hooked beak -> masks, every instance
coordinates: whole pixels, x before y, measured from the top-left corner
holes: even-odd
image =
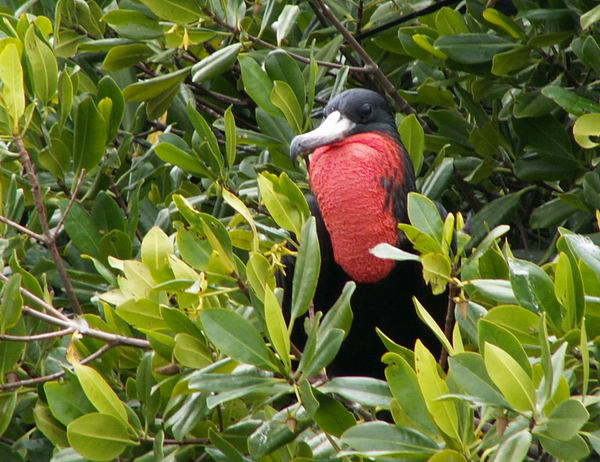
[[[294,161],[300,155],[310,152],[319,147],[333,143],[341,140],[348,136],[354,128],[356,124],[344,116],[338,111],[332,111],[318,128],[304,134],[299,135],[293,138],[290,147],[290,155]]]

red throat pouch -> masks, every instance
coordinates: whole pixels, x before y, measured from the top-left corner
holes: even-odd
[[[395,261],[382,259],[371,254],[369,250],[378,244],[384,242],[396,246],[398,239],[397,220],[392,211],[392,204],[386,184],[402,184],[404,177],[403,158],[400,145],[390,136],[378,133],[369,132],[353,135],[339,142],[315,149],[310,161],[310,177],[311,187],[316,197],[327,229],[330,234],[335,260],[354,281],[361,282],[376,282],[386,277],[395,265]]]

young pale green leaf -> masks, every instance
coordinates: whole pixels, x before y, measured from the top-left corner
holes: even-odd
[[[600,135],[600,113],[595,113],[580,115],[573,126],[573,134],[576,142],[582,147],[586,149],[591,149],[596,147],[600,144],[594,140]]]
[[[436,453],[439,448],[435,442],[415,430],[397,425],[393,425],[383,422],[368,422],[351,427],[342,435],[341,440],[353,449],[353,453],[362,455],[366,457],[379,456],[392,456],[400,458],[413,458],[424,459]]]
[[[398,261],[419,261],[419,257],[417,255],[410,253],[391,245],[387,243],[381,243],[370,249],[369,252],[379,258],[386,259],[390,259]]]
[[[4,285],[2,289],[0,308],[0,333],[4,334],[6,330],[16,325],[21,317],[23,306],[23,298],[20,291],[21,289],[22,276],[17,273],[12,275]]]
[[[458,386],[464,393],[475,397],[482,402],[502,407],[509,407],[509,405],[495,386],[486,371],[483,359],[478,353],[466,352],[452,356],[448,360],[450,368],[449,372],[449,376]]]
[[[303,126],[303,112],[301,107],[298,102],[293,90],[287,82],[276,80],[274,83],[270,98],[272,103],[281,110],[288,123],[293,129],[295,133],[301,133]]]
[[[269,53],[265,61],[265,68],[270,78],[274,81],[283,81],[289,84],[292,89],[301,108],[304,106],[306,99],[306,90],[303,76],[297,61],[290,57],[285,51],[278,49]]]
[[[174,248],[173,243],[165,233],[157,226],[153,226],[143,238],[141,246],[141,258],[143,263],[153,271],[160,271],[169,266],[169,256],[174,253]]]
[[[419,385],[415,371],[405,359],[396,353],[386,353],[381,360],[388,365],[385,370],[385,376],[392,394],[394,398],[419,429],[430,435],[436,435],[438,432],[433,422],[429,413]]]
[[[402,120],[399,127],[399,132],[401,140],[407,150],[414,167],[415,173],[417,176],[419,173],[423,162],[424,140],[424,130],[414,114],[411,114]]]
[[[526,38],[525,34],[512,19],[501,12],[493,8],[487,8],[482,14],[484,19],[495,26],[496,26],[505,32],[513,38],[518,40]]]
[[[187,367],[201,369],[212,364],[211,354],[206,345],[201,340],[186,333],[180,333],[175,336],[175,346],[173,350],[173,354],[177,362]]]
[[[262,200],[265,204],[269,212],[277,224],[281,227],[296,234],[296,237],[301,239],[301,231],[305,221],[310,215],[310,211],[306,199],[296,184],[283,172],[279,177],[264,171],[257,179]]]
[[[599,20],[600,20],[600,4],[580,16],[580,23],[583,30],[588,28]]]
[[[162,19],[180,24],[185,24],[197,21],[202,15],[199,2],[195,0],[140,0],[146,6],[157,16]]]
[[[422,305],[416,297],[413,297],[412,300],[416,310],[418,317],[430,328],[434,334],[438,339],[449,355],[454,355],[454,350],[450,342],[446,336],[433,317],[429,313],[426,308]]]
[[[26,32],[24,40],[25,54],[30,64],[32,72],[31,77],[33,84],[33,90],[34,94],[42,103],[46,104],[53,98],[56,93],[58,84],[58,68],[56,58],[48,45],[42,40],[36,36],[36,27],[32,24]]]
[[[7,112],[10,118],[10,126],[13,133],[18,132],[19,120],[25,111],[25,95],[23,77],[23,71],[21,63],[20,54],[16,44],[10,42],[2,49],[0,49],[0,81],[3,83],[1,95]]]
[[[319,242],[316,229],[316,221],[314,217],[310,217],[304,224],[302,228],[301,240],[301,244],[296,261],[292,287],[292,299],[291,318],[295,319],[304,314],[308,309],[315,293],[319,276],[321,261]]]
[[[241,43],[234,43],[236,44],[229,45],[216,51],[197,63],[192,68],[192,80],[197,83],[200,83],[206,80],[209,80],[220,75],[234,64],[236,60],[242,45]]]
[[[435,238],[413,226],[405,223],[399,223],[398,227],[412,244],[416,250],[422,253],[440,253],[443,251],[441,243],[435,240]]]
[[[528,429],[524,429],[506,438],[501,442],[495,457],[494,462],[519,462],[525,459],[530,448],[532,436]]]
[[[235,312],[222,309],[208,309],[201,312],[200,317],[205,332],[209,340],[223,353],[239,361],[272,370],[276,370],[271,360],[271,356],[258,330],[247,320]]]
[[[455,403],[451,401],[437,399],[449,393],[449,388],[445,381],[439,376],[437,368],[437,362],[433,356],[418,339],[415,346],[415,367],[418,382],[426,404],[430,414],[437,426],[447,435],[451,438],[456,440],[460,440],[458,424],[458,415]]]
[[[235,119],[231,109],[232,106],[229,106],[225,112],[224,117],[225,130],[226,146],[226,153],[227,165],[231,168],[235,163],[236,158],[237,140],[237,131]]]
[[[75,119],[75,125],[73,141],[73,157],[75,166],[78,172],[84,169],[88,171],[98,165],[104,156],[107,130],[105,121],[91,97],[88,97],[79,103]]]
[[[282,41],[286,38],[291,31],[293,27],[296,23],[298,17],[300,13],[300,9],[298,5],[286,4],[278,18],[277,23],[277,29],[276,33],[277,41],[278,46],[281,46]]]
[[[246,272],[249,284],[260,300],[264,299],[265,286],[272,290],[275,288],[276,282],[272,267],[267,259],[262,254],[255,252],[251,252],[246,267]]]
[[[96,96],[96,100],[99,101],[105,98],[110,98],[112,105],[109,118],[104,118],[107,125],[107,141],[110,142],[116,137],[125,113],[125,103],[122,91],[115,81],[110,76],[106,75],[98,82],[98,92]]]
[[[484,347],[485,343],[490,343],[500,348],[509,354],[521,367],[527,374],[530,378],[532,375],[532,369],[527,356],[521,344],[515,335],[505,328],[486,319],[480,319],[478,323],[478,330],[479,336],[478,341],[479,347],[479,351],[484,351]]]
[[[448,256],[440,253],[428,253],[420,256],[420,260],[423,267],[423,278],[431,287],[433,294],[438,295],[443,293],[446,289],[447,285],[451,280],[452,270],[452,266]]]
[[[67,428],[67,437],[70,445],[82,456],[92,460],[103,461],[108,461],[115,460],[127,447],[136,443],[130,440],[127,428],[124,422],[112,415],[100,413],[91,413],[80,417],[69,424]]]
[[[281,111],[271,102],[271,96],[274,84],[267,74],[254,59],[248,56],[240,56],[238,59],[241,69],[243,85],[246,92],[257,104],[261,108],[270,115],[274,117],[282,117]]]
[[[487,342],[484,346],[484,361],[486,369],[493,382],[498,388],[509,403],[516,409],[520,411],[533,411],[535,408],[535,388],[531,379],[516,361],[506,352],[500,348]]]
[[[124,425],[128,422],[127,412],[124,404],[104,379],[101,374],[94,369],[88,366],[77,363],[74,366],[74,371],[85,394],[88,399],[99,412],[109,415],[117,419]]]
[[[571,440],[588,420],[590,415],[584,405],[578,400],[574,398],[570,398],[558,404],[549,416],[546,422],[546,430],[549,435],[558,440],[566,441]]]
[[[325,432],[336,437],[340,437],[347,430],[356,424],[356,420],[351,412],[347,410],[341,402],[328,395],[315,390],[315,396],[319,405],[313,417],[318,426]]]
[[[71,380],[63,382],[47,382],[44,386],[44,390],[51,413],[59,422],[66,426],[72,421],[81,416],[95,411],[95,407],[91,404],[77,380]]]
[[[226,189],[222,188],[222,196],[225,202],[228,204],[244,218],[250,227],[252,231],[252,251],[257,251],[259,246],[259,240],[257,230],[252,215],[247,207],[242,200],[241,200],[235,195]]]
[[[264,294],[264,312],[268,335],[275,350],[285,365],[287,373],[291,370],[290,349],[290,340],[280,304],[271,288],[265,285]]]

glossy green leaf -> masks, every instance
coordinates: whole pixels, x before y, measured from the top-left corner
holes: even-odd
[[[7,329],[14,327],[18,322],[21,316],[23,307],[23,298],[21,294],[21,288],[22,276],[18,273],[12,275],[4,285],[1,292],[0,315],[0,333],[5,333]]]
[[[428,198],[422,195],[415,193],[409,193],[408,198],[408,216],[412,225],[421,231],[432,237],[438,242],[442,243],[442,235],[443,223],[437,206]]]
[[[389,408],[392,396],[387,383],[382,380],[368,377],[336,377],[318,388],[325,393],[335,393],[347,399],[369,407],[380,407]]]
[[[500,348],[487,342],[484,346],[484,361],[486,369],[493,382],[498,388],[509,403],[516,409],[520,411],[532,411],[535,407],[535,389],[532,380],[516,361],[507,353]]]
[[[270,369],[274,368],[271,357],[259,332],[245,319],[237,313],[223,309],[209,309],[201,312],[200,316],[204,330],[209,340],[213,343],[225,354],[239,361]]]
[[[62,425],[55,420],[50,412],[49,408],[40,401],[38,401],[33,410],[33,414],[35,425],[50,442],[56,446],[61,448],[69,446],[65,429]]]
[[[190,172],[204,176],[211,177],[212,175],[206,166],[195,157],[189,154],[183,150],[170,143],[160,143],[154,148],[157,155],[162,161],[170,163]]]
[[[306,91],[304,79],[297,61],[290,57],[285,51],[278,49],[269,53],[265,61],[265,68],[270,78],[274,81],[284,81],[291,87],[301,108],[303,107],[306,99]]]
[[[303,123],[303,111],[295,95],[293,90],[287,82],[278,80],[273,81],[273,87],[270,98],[272,103],[281,110],[288,123],[293,129],[295,133],[299,133],[302,131]]]
[[[500,11],[496,9],[492,8],[486,8],[482,14],[484,19],[509,35],[514,39],[522,39],[526,37],[526,35],[512,19],[504,14]]]
[[[87,172],[98,165],[102,159],[104,155],[107,131],[106,127],[106,123],[99,111],[92,98],[88,97],[79,103],[75,119],[75,125],[73,143],[73,157],[75,166],[78,172],[84,168]]]
[[[124,405],[116,394],[100,374],[94,369],[88,366],[77,363],[74,366],[75,373],[85,394],[88,399],[99,412],[109,415],[120,421],[123,425],[127,423],[128,419],[126,410]]]
[[[126,101],[145,101],[157,97],[174,88],[178,87],[181,82],[187,77],[190,72],[190,68],[185,68],[180,70],[132,84],[126,87],[123,91],[123,95]]]
[[[600,104],[594,101],[579,95],[575,92],[556,85],[550,85],[542,88],[542,94],[551,99],[559,105],[565,110],[573,115],[580,116],[588,112],[600,112]]]
[[[115,460],[128,446],[136,444],[128,438],[129,437],[126,425],[120,420],[111,415],[99,413],[90,413],[78,418],[70,423],[67,428],[67,437],[70,445],[80,454],[85,457],[93,460],[106,461]]]
[[[16,44],[10,43],[0,50],[0,80],[3,84],[1,94],[6,111],[11,121],[10,125],[13,131],[16,132],[21,117],[25,111],[25,98],[23,76],[23,71],[20,60],[20,54]]]
[[[242,45],[241,43],[236,43],[222,48],[211,54],[197,63],[192,68],[192,80],[197,83],[212,79],[220,75],[234,64],[236,60]]]
[[[316,221],[312,216],[304,224],[302,228],[301,245],[299,249],[294,271],[294,275],[292,287],[292,302],[291,315],[293,319],[303,315],[308,309],[315,293],[319,276],[321,261],[319,242],[316,229]]]
[[[285,365],[288,372],[291,368],[290,349],[290,340],[283,315],[282,309],[272,289],[265,286],[264,308],[265,320],[269,337],[274,348]]]
[[[439,49],[451,59],[460,63],[469,64],[474,64],[483,63],[491,61],[494,55],[514,48],[517,44],[511,40],[503,38],[499,36],[488,34],[469,33],[457,35],[443,35],[434,42],[434,46]]]
[[[600,121],[600,113],[583,114],[577,119],[573,127],[573,134],[576,142],[582,147],[588,149],[594,148],[600,144],[592,139],[600,135],[600,129],[598,128]]]
[[[580,23],[583,30],[588,28],[599,20],[600,20],[600,6],[596,6],[580,16]]]
[[[43,103],[47,103],[53,98],[56,93],[58,85],[58,68],[56,59],[50,47],[42,40],[36,36],[35,26],[31,25],[25,35],[24,44],[26,55],[32,70],[32,76],[34,94]]]
[[[63,382],[47,382],[44,386],[44,390],[51,413],[59,422],[66,426],[72,421],[81,416],[89,413],[94,412],[95,408],[86,396],[77,379]]]
[[[65,230],[75,246],[81,253],[87,254],[100,259],[102,254],[99,244],[101,239],[101,235],[98,230],[93,221],[80,204],[74,203],[68,216],[65,221]]]
[[[282,42],[288,35],[297,21],[297,19],[300,13],[300,9],[298,5],[286,4],[278,18],[277,23],[278,24],[276,33],[277,43],[280,47]]]
[[[224,117],[225,128],[226,142],[226,154],[227,164],[230,168],[234,166],[236,158],[237,140],[237,132],[235,118],[233,114],[230,106],[225,112]]]
[[[174,22],[180,24],[184,24],[196,21],[201,17],[201,5],[195,0],[142,0],[140,1],[161,19]]]
[[[527,430],[521,430],[502,441],[499,447],[494,460],[497,462],[517,462],[525,459],[530,448],[532,437],[531,433]]]
[[[582,436],[576,435],[572,438],[566,441],[556,439],[545,433],[539,432],[535,432],[535,435],[539,440],[542,445],[543,449],[559,460],[571,461],[582,460],[586,458],[590,453],[588,446]]]
[[[525,351],[516,336],[500,325],[491,322],[486,318],[478,321],[479,343],[479,350],[483,352],[485,343],[492,344],[500,348],[509,354],[531,378],[532,373],[532,369]]]
[[[444,6],[435,15],[435,27],[440,35],[451,35],[468,33],[469,30],[462,15],[457,11],[450,7]]]
[[[501,305],[492,309],[486,314],[485,319],[503,327],[514,334],[520,343],[531,344],[537,343],[537,332],[539,321],[539,315],[519,306],[513,305]]]
[[[331,396],[316,391],[315,396],[319,405],[313,417],[315,421],[323,431],[333,436],[340,437],[348,429],[356,424],[356,420],[351,412],[346,409],[343,404]]]
[[[399,133],[403,144],[407,150],[414,167],[415,174],[419,174],[423,161],[424,139],[424,130],[414,114],[411,114],[403,119],[399,127]]]
[[[241,68],[243,85],[246,92],[257,104],[262,109],[272,116],[279,117],[282,115],[280,111],[271,101],[271,95],[274,87],[273,82],[266,73],[258,64],[254,59],[248,56],[240,56],[238,59]]]
[[[138,43],[138,44],[121,45],[110,48],[102,64],[103,68],[109,71],[115,71],[132,66],[141,61],[145,60],[153,54],[152,50],[145,44]]]

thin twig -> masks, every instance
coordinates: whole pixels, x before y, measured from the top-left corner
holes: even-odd
[[[166,438],[163,440],[163,444],[168,445],[177,445],[181,446],[190,445],[206,445],[210,443],[210,440],[206,438],[200,438],[179,440]],[[142,443],[146,443],[153,444],[156,438],[141,438],[138,440]]]
[[[28,306],[23,306],[23,313],[32,317],[42,320],[51,324],[60,326],[64,328],[73,328],[83,335],[84,335],[118,345],[135,347],[145,349],[151,348],[147,340],[110,333],[88,327],[85,321],[78,322],[78,321],[69,319],[65,320],[54,317],[34,309]]]
[[[369,68],[373,74],[380,83],[384,90],[394,101],[398,110],[404,112],[417,113],[398,93],[394,85],[387,77],[362,46],[322,0],[314,0],[323,14],[335,27],[343,36],[345,40],[350,46],[361,58],[365,64],[365,68]]]
[[[454,318],[455,306],[454,298],[456,295],[457,287],[451,284],[448,291],[448,299],[444,329],[444,334],[447,339],[451,339],[452,333],[454,327],[455,317]],[[439,364],[442,369],[446,371],[447,363],[448,353],[446,349],[442,345],[442,347],[439,359]]]
[[[55,231],[52,238],[55,242],[57,238],[66,219],[70,213],[73,206],[77,199],[78,194],[82,184],[85,177],[85,170],[82,170],[75,186],[75,188],[64,211],[58,224],[55,229]]]
[[[319,66],[337,69],[341,69],[345,67],[348,67],[350,72],[357,73],[368,73],[374,71],[368,66],[363,66],[359,67],[353,66],[347,66],[342,64],[318,60],[316,62]],[[215,15],[207,8],[203,8],[203,12],[206,14],[216,23],[227,29],[235,35],[240,35],[242,32],[237,28],[228,24]],[[281,50],[281,48],[252,35],[248,34],[244,31],[243,36],[258,45],[275,50]],[[294,59],[305,64],[310,64],[311,59],[289,51],[290,50],[283,50],[284,52]]]
[[[0,391],[11,390],[26,386],[31,386],[55,380],[65,375],[67,371],[63,370],[49,375],[8,383],[0,385]],[[109,343],[104,345],[93,353],[79,362],[84,365],[93,361],[117,345]]]
[[[64,290],[72,304],[73,311],[78,314],[83,314],[82,310],[76,295],[71,281],[67,273],[66,267],[50,229],[46,210],[40,187],[34,165],[21,137],[16,134],[13,138],[18,150],[31,186],[35,205],[46,241],[46,244],[50,251],[60,278],[64,286]]]
[[[23,226],[18,223],[11,220],[10,219],[0,215],[0,222],[4,223],[13,228],[25,234],[26,234],[44,244],[46,244],[46,239],[44,236],[37,233],[33,231],[28,228]]]
[[[73,326],[56,331],[33,335],[20,335],[0,334],[0,341],[28,342],[46,340],[54,338],[61,337],[72,334],[76,330]]]
[[[429,14],[438,10],[445,6],[447,6],[458,2],[460,0],[441,0],[427,7],[415,12],[408,14],[384,24],[360,33],[356,37],[357,40],[361,41],[369,37],[396,26],[408,21],[424,15]]]

